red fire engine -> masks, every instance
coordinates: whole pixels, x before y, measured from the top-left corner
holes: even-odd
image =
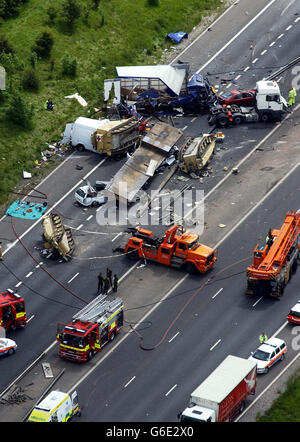
[[[23,327],[27,324],[27,320],[25,308],[25,304],[24,300],[21,296],[9,289],[5,291],[0,293],[0,326],[4,327],[6,331],[7,330],[14,330],[18,327]]]
[[[96,298],[79,312],[73,316],[73,321],[68,324],[59,323],[57,330],[57,339],[60,343],[59,352],[59,356],[63,358],[80,362],[84,362],[90,359],[96,352],[100,352],[106,344],[114,339],[116,335],[120,330],[123,324],[123,302],[119,297],[111,301],[106,300],[106,296],[101,295]]]

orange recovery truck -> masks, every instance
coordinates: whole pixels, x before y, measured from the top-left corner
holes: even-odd
[[[162,238],[155,238],[152,231],[137,227],[128,241],[125,247],[124,251],[129,259],[140,259],[142,258],[152,260],[165,265],[179,268],[183,268],[190,273],[204,273],[211,269],[217,259],[217,251],[209,247],[204,245],[199,242],[199,235],[186,232],[179,226],[175,224],[167,230]],[[180,229],[182,233],[177,233]]]
[[[246,294],[252,294],[262,296],[270,296],[279,299],[283,294],[286,285],[296,271],[300,254],[300,212],[290,211],[286,215],[285,219],[280,229],[270,229],[265,242],[257,244],[254,250],[252,265],[247,268],[247,285]]]
[[[104,346],[115,338],[123,325],[123,302],[119,297],[109,301],[104,295],[99,295],[79,312],[73,316],[73,320],[68,324],[59,323],[57,327],[57,340],[60,344],[59,349],[59,354],[60,358],[81,362],[89,361],[96,352],[101,352]]]
[[[27,324],[27,320],[25,308],[25,301],[21,296],[9,289],[8,289],[0,293],[0,326],[7,330],[14,330],[23,327]]]

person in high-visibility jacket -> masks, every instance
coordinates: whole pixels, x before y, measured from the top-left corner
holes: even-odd
[[[295,104],[295,101],[297,94],[295,87],[291,86],[289,92],[288,101],[288,105],[291,106]]]
[[[264,332],[260,335],[259,340],[261,344],[262,344],[268,340],[266,339],[268,339],[266,334]]]

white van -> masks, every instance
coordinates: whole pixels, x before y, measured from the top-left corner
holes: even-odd
[[[53,391],[37,405],[35,406],[28,419],[29,422],[66,422],[70,420],[74,415],[80,416],[80,409],[79,409],[77,392],[75,390],[71,396],[65,393],[58,391]]]
[[[91,142],[91,137],[94,132],[99,128],[110,122],[110,120],[106,119],[99,120],[82,117],[78,117],[75,122],[66,124],[65,130],[61,144],[65,144],[69,143],[79,151],[89,150],[90,151],[97,152],[96,148],[95,148]]]

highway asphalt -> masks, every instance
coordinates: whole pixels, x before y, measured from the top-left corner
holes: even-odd
[[[133,334],[113,353],[99,367],[99,375],[78,388],[87,412],[82,420],[160,420],[173,420],[179,410],[184,407],[192,386],[201,381],[221,360],[226,351],[245,356],[255,347],[259,330],[264,323],[264,306],[275,315],[267,332],[273,333],[280,324],[280,306],[263,299],[252,310],[249,300],[240,297],[244,274],[226,279],[222,290],[211,303],[211,298],[222,287],[217,287],[214,293],[212,283],[189,306],[176,325],[179,333],[170,344],[167,340],[155,350],[147,352],[139,349],[137,337]],[[25,330],[9,334],[18,341],[19,349],[12,359],[1,359],[1,391],[54,341],[58,322],[69,321],[73,314],[95,297],[97,272],[109,266],[121,276],[129,269],[129,263],[123,258],[104,258],[112,254],[113,240],[120,230],[117,226],[110,227],[108,235],[100,235],[104,231],[97,226],[95,209],[84,210],[75,206],[73,192],[86,176],[93,182],[98,179],[109,180],[123,163],[105,160],[96,155],[74,153],[39,189],[47,192],[50,205],[55,204],[67,224],[78,229],[74,233],[77,250],[71,263],[56,263],[43,260],[38,249],[41,245],[41,225],[13,219],[16,231],[20,234],[31,228],[21,240],[38,262],[33,260],[21,244],[14,245],[5,255],[5,265],[0,268],[1,281],[5,281],[5,287],[18,288],[19,293],[25,297],[28,316],[31,320]],[[211,72],[237,72],[229,77],[234,85],[252,88],[256,81],[297,55],[298,21],[297,3],[292,1],[287,9],[285,1],[251,2],[251,6],[242,1],[223,17],[235,24],[231,28],[222,20],[205,36],[208,40],[197,40],[202,49],[192,47],[184,53],[184,61],[190,61],[194,70],[199,69],[226,43],[221,26],[229,28],[228,41],[266,6],[271,6],[204,69]],[[257,124],[223,130],[227,138],[212,162],[213,172],[200,187],[207,193],[224,177],[224,164],[230,169],[257,145],[269,132],[273,126]],[[188,299],[189,292],[162,304],[151,316],[151,326],[142,330],[145,341],[151,346],[159,341],[165,324],[171,321],[178,310],[178,299]],[[237,240],[221,246],[222,266],[244,257],[239,247],[233,249],[232,244],[248,243],[246,249],[254,246],[257,227],[253,214],[253,225],[242,238],[234,231]],[[174,119],[176,126],[183,130],[184,135],[195,136],[210,129],[205,116],[197,118],[191,116]],[[11,219],[5,218],[0,223],[2,240],[7,248],[17,239],[12,231]],[[286,208],[296,195],[276,202],[272,210],[277,223],[283,219]],[[285,97],[292,78],[290,71],[279,80]],[[179,294],[195,287],[196,281],[189,277],[179,288]],[[287,179],[294,186],[299,186],[296,172]],[[178,174],[166,186],[171,188],[177,186]],[[212,353],[206,353],[221,339]],[[248,43],[254,41],[254,50],[250,50]],[[84,167],[80,172],[76,168],[77,163]],[[212,31],[217,34],[218,38],[211,39]],[[181,330],[190,335],[183,339]],[[164,292],[169,288],[161,283]],[[173,270],[168,276],[173,281]],[[214,77],[215,85],[221,80]],[[61,287],[56,281],[60,281],[66,288]],[[101,404],[97,403],[101,391]],[[175,344],[181,344],[180,352]],[[259,211],[263,220],[265,213]],[[201,376],[198,374],[201,361]],[[118,397],[122,388],[122,399]],[[161,395],[163,401],[156,402]],[[293,280],[287,290],[293,287]],[[253,66],[261,68],[253,71]],[[43,265],[49,273],[42,270]],[[189,181],[196,186],[195,180]],[[140,400],[141,391],[145,392]],[[86,232],[98,232],[93,235]]]

